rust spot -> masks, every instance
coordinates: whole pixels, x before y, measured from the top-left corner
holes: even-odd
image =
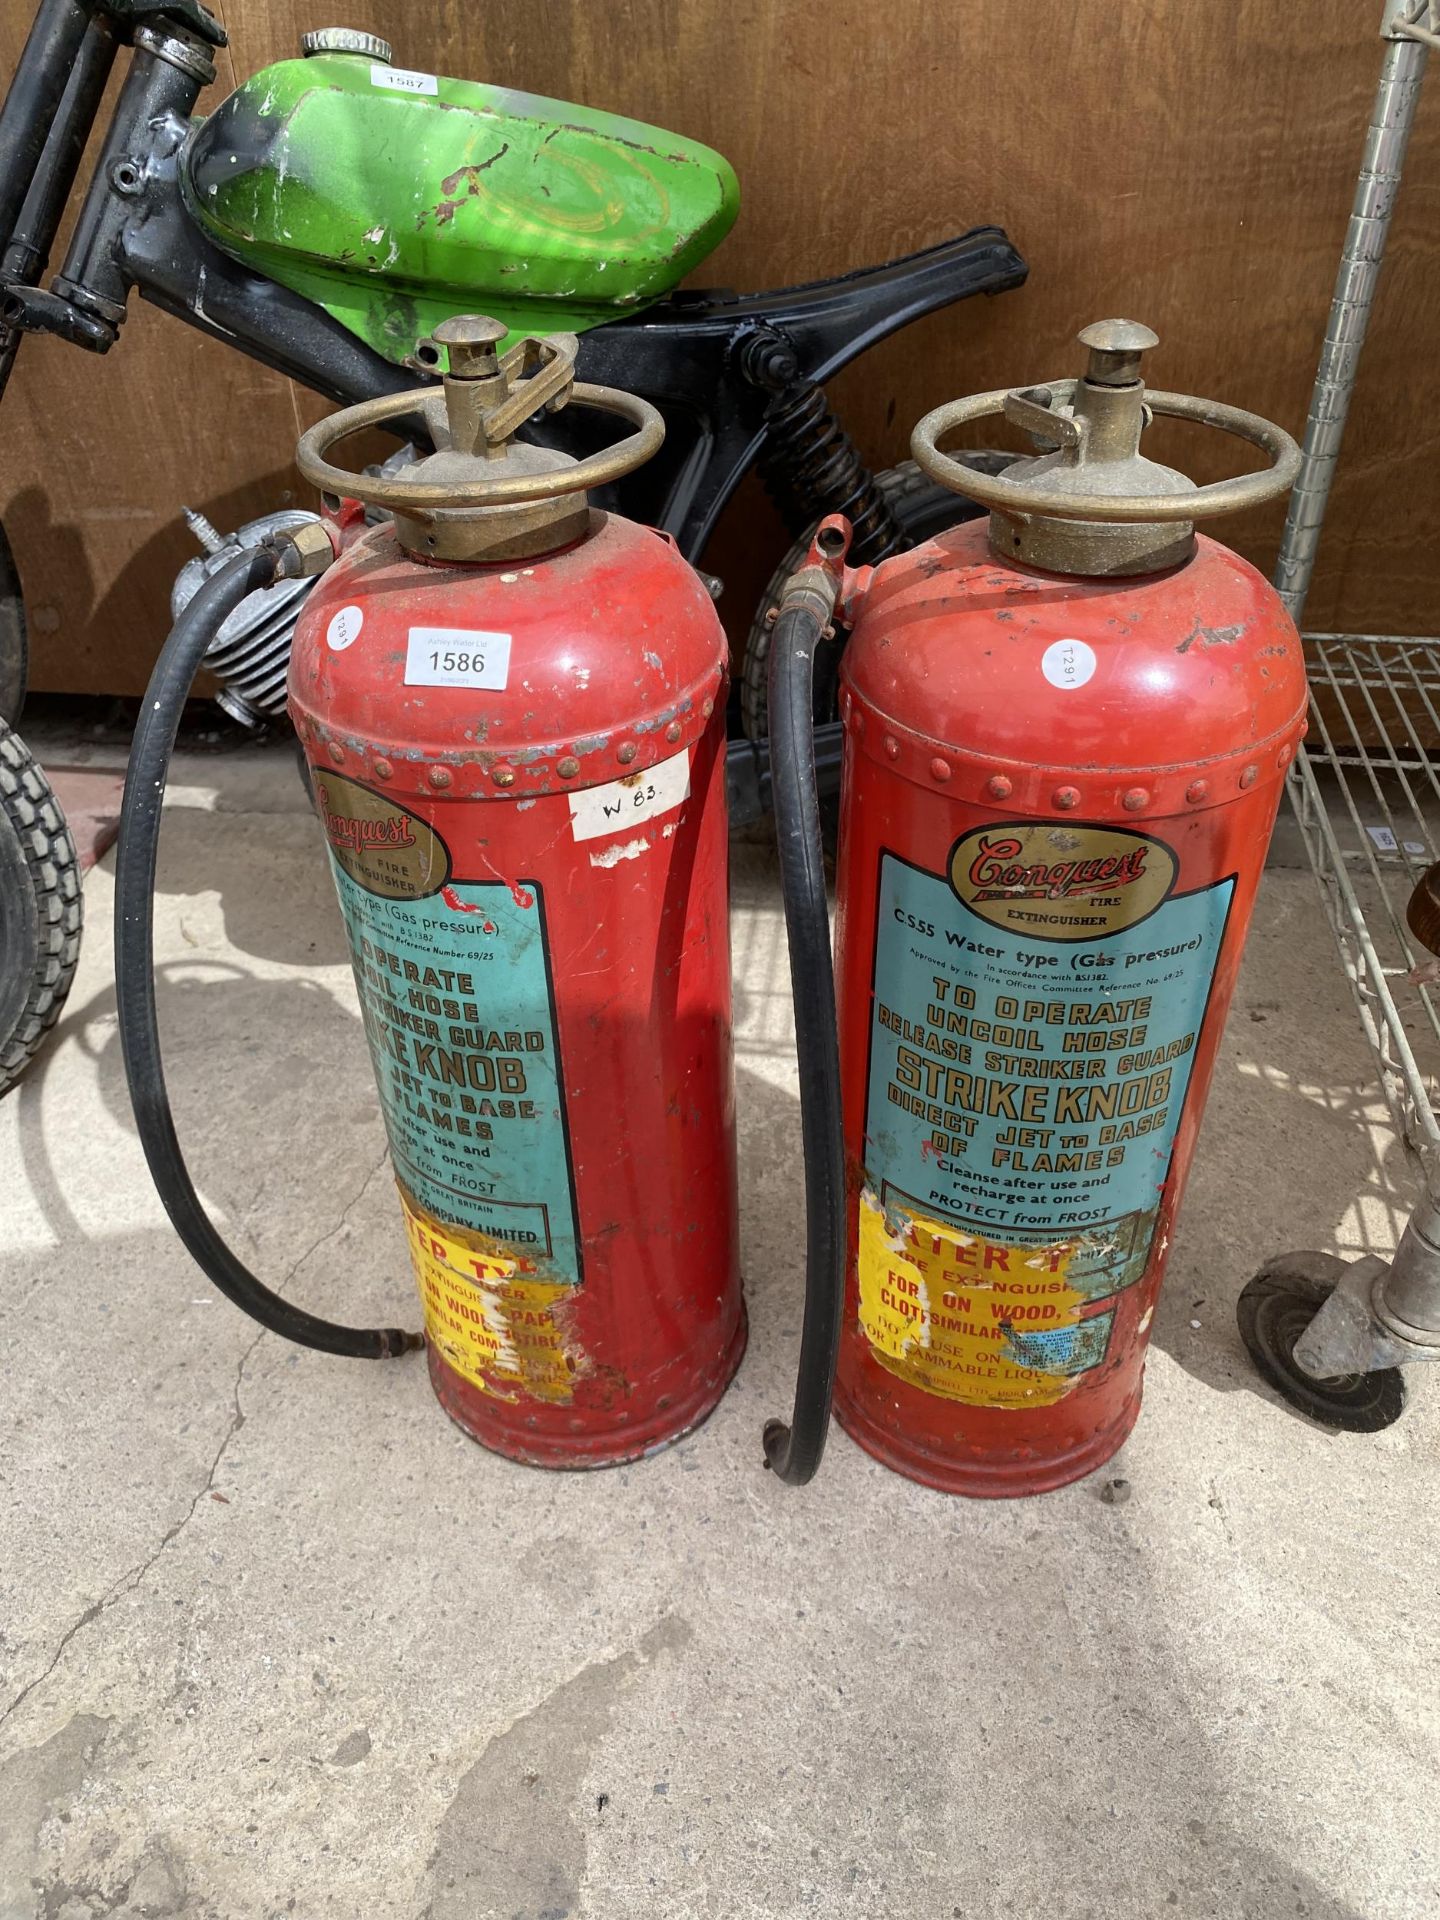
[[[618,1368],[609,1364],[593,1363],[588,1370],[592,1381],[600,1393],[603,1405],[608,1409],[613,1407],[617,1401],[630,1398],[633,1388],[626,1375]]]
[[[438,227],[449,223],[465,200],[475,198],[480,192],[479,175],[491,167],[511,149],[508,140],[484,161],[463,166],[441,180],[442,197],[432,210],[423,210],[417,218],[417,228],[423,226],[428,217],[433,219]]]
[[[1197,622],[1190,632],[1176,647],[1177,654],[1185,654],[1195,643],[1204,649],[1232,644],[1243,636],[1245,630],[1243,623],[1221,628],[1211,628]]]

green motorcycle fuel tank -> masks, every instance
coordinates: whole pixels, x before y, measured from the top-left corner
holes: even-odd
[[[224,100],[190,137],[181,174],[193,216],[224,251],[321,306],[376,351],[397,364],[431,365],[418,350],[439,322],[457,312],[483,311],[503,319],[514,333],[580,332],[664,296],[721,241],[738,215],[739,184],[724,157],[703,145],[636,121],[494,86],[397,69],[373,52],[327,51],[265,67]]]

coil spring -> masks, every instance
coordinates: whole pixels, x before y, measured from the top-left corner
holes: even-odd
[[[849,555],[853,564],[873,564],[900,548],[904,537],[898,521],[820,385],[802,378],[789,387],[766,407],[767,440],[757,463],[764,484],[794,532],[804,530],[829,513],[843,513],[855,529]]]

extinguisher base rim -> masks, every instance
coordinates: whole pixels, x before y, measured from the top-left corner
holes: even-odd
[[[449,1367],[433,1346],[427,1352],[431,1384],[442,1410],[467,1438],[497,1457],[528,1468],[585,1472],[632,1464],[664,1451],[700,1428],[720,1404],[744,1356],[748,1340],[748,1318],[742,1305],[731,1341],[716,1365],[705,1370],[695,1392],[638,1425],[575,1434],[556,1424],[547,1432],[500,1422],[495,1410],[510,1403],[489,1400]],[[545,1406],[545,1413],[567,1415],[567,1407]]]
[[[1089,1476],[1113,1457],[1131,1433],[1139,1414],[1143,1389],[1138,1385],[1113,1421],[1081,1445],[1059,1455],[1002,1462],[963,1461],[955,1451],[944,1453],[896,1444],[894,1437],[878,1428],[843,1390],[837,1391],[834,1410],[839,1425],[861,1449],[890,1470],[935,1491],[968,1498],[1005,1499],[1057,1491]]]

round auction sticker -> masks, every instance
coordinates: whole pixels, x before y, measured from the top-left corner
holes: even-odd
[[[1043,675],[1053,686],[1067,691],[1082,687],[1090,680],[1096,669],[1097,657],[1093,649],[1086,643],[1077,639],[1062,639],[1054,642],[1044,651],[1041,663]]]
[[[331,650],[340,651],[350,647],[359,636],[363,622],[363,610],[355,605],[347,605],[333,614],[326,631],[326,641]]]

